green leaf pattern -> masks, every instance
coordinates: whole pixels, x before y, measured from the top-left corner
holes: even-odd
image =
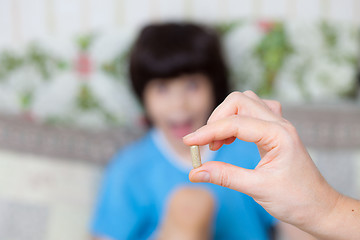
[[[300,31],[293,31],[291,23],[275,22],[267,22],[265,31],[256,21],[235,21],[215,25],[224,43],[232,77],[232,84],[236,90],[252,89],[263,97],[269,97],[298,102],[304,102],[328,99],[328,97],[338,99],[351,98],[355,96],[356,84],[355,77],[359,60],[360,44],[360,38],[359,29],[352,26],[341,26],[333,23],[323,22],[313,25],[308,35]],[[21,113],[35,111],[37,105],[42,105],[39,96],[47,93],[48,89],[55,89],[54,94],[57,98],[51,102],[53,109],[64,109],[57,114],[52,111],[47,114],[33,114],[36,121],[84,126],[84,119],[91,118],[96,119],[89,126],[93,128],[134,124],[134,120],[140,116],[140,110],[134,99],[130,96],[127,78],[128,59],[130,44],[123,44],[122,50],[114,50],[112,57],[103,58],[93,53],[101,34],[83,34],[73,41],[75,52],[67,57],[60,57],[51,50],[36,42],[31,43],[21,52],[7,49],[0,51],[0,102],[0,112],[6,112],[5,102],[17,98],[17,103],[11,103],[9,108],[19,106],[13,112]],[[30,69],[36,76],[24,74],[15,87],[11,79],[25,69]],[[99,88],[105,81],[108,85],[108,89],[113,89],[114,93],[106,97],[106,91]],[[38,78],[37,84],[28,84],[32,78]],[[301,38],[316,40],[302,43]],[[76,64],[80,64],[85,73],[80,72]],[[71,100],[63,101],[62,96]],[[134,118],[130,119],[129,110]],[[123,89],[116,93],[116,88]],[[117,104],[123,106],[117,108]]]

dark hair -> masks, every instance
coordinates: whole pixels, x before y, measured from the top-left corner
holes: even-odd
[[[152,79],[157,78],[165,78],[164,79],[176,77],[183,74],[200,73],[204,74],[210,79],[214,92],[216,106],[222,102],[227,95],[229,90],[228,75],[227,70],[221,50],[219,39],[214,30],[191,23],[166,23],[164,24],[155,24],[149,25],[143,28],[133,46],[130,56],[130,76],[133,88],[139,100],[143,103],[143,93],[146,86]]]

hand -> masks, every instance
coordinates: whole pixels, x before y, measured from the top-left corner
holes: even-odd
[[[320,238],[331,239],[334,235],[329,235],[329,229],[338,227],[332,225],[338,221],[329,220],[337,216],[343,197],[329,186],[316,167],[301,141],[293,125],[281,116],[280,104],[273,101],[262,101],[254,92],[248,91],[243,93],[237,92],[230,94],[221,105],[216,108],[210,117],[207,124],[193,133],[184,137],[184,143],[188,145],[209,145],[212,150],[217,150],[224,144],[230,144],[237,138],[249,142],[253,142],[258,146],[261,157],[260,161],[254,170],[249,170],[221,162],[207,162],[200,167],[191,171],[189,177],[192,182],[209,182],[236,190],[251,196],[272,215],[280,220],[294,225]]]

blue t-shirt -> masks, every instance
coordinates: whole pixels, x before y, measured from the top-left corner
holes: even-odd
[[[166,202],[170,194],[178,187],[186,185],[193,185],[202,186],[210,190],[215,198],[216,205],[213,234],[214,239],[227,239],[258,240],[267,239],[270,228],[274,225],[276,220],[269,214],[249,196],[233,190],[207,183],[191,183],[188,178],[188,172],[176,166],[157,145],[154,136],[154,129],[141,139],[119,152],[113,159],[107,168],[100,193],[92,227],[92,234],[99,236],[106,236],[117,240],[128,239],[147,239],[154,235],[159,224],[165,214]],[[215,153],[213,160],[226,162],[246,168],[253,169],[260,159],[256,144],[236,140],[233,144],[224,146]]]

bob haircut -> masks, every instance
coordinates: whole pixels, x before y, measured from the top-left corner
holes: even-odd
[[[143,105],[143,97],[144,89],[150,81],[156,78],[160,78],[165,80],[185,74],[202,73],[208,77],[213,88],[215,101],[216,106],[220,104],[225,98],[229,92],[228,73],[221,50],[219,39],[217,35],[213,30],[190,23],[166,23],[162,24],[155,24],[149,25],[143,28],[133,46],[130,55],[130,64],[129,69],[131,82],[136,95]]]

